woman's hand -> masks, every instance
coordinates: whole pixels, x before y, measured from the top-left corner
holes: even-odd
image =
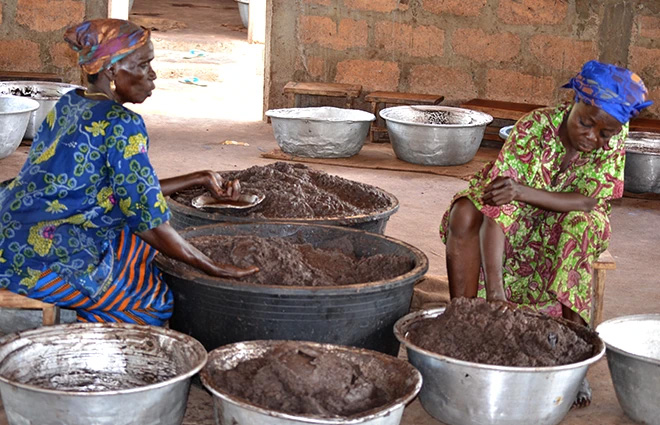
[[[211,259],[191,244],[174,230],[168,221],[152,229],[137,234],[140,238],[160,252],[170,257],[184,262],[212,276],[223,277],[241,277],[255,273],[259,270],[256,266],[249,266],[245,268],[240,268],[232,265],[220,263]]]
[[[490,184],[486,186],[482,200],[483,203],[493,206],[499,206],[507,204],[518,199],[524,186],[513,179],[509,177],[498,176]]]
[[[219,173],[207,170],[202,172],[204,177],[204,180],[202,184],[213,196],[219,199],[228,199],[237,200],[241,193],[241,187],[238,179],[224,181]]]
[[[231,265],[214,262],[211,269],[206,270],[207,274],[218,277],[232,277],[237,278],[247,276],[255,273],[259,271],[259,268],[255,266],[250,266],[245,268],[241,268]]]

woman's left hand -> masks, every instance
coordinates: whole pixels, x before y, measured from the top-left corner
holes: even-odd
[[[494,206],[500,206],[509,203],[514,200],[517,200],[520,194],[521,190],[524,186],[509,177],[500,177],[495,178],[490,184],[486,186],[482,200],[483,203]]]

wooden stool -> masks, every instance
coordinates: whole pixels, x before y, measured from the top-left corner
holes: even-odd
[[[602,322],[603,314],[604,299],[605,279],[607,270],[616,270],[616,264],[611,254],[607,250],[601,254],[597,261],[593,264],[592,279],[592,308],[591,321],[590,325],[593,329]]]
[[[354,99],[359,96],[362,88],[361,85],[334,83],[290,82],[285,85],[283,91],[290,99],[290,107],[300,107],[300,95],[335,97],[344,97],[346,100],[346,108],[352,108]]]
[[[42,310],[42,321],[43,325],[53,325],[59,322],[59,316],[60,314],[59,307],[23,296],[4,289],[0,289],[0,307],[4,308],[23,309],[31,309]]]
[[[384,142],[388,141],[388,135],[385,122],[379,115],[379,112],[388,105],[437,105],[444,100],[444,96],[425,94],[378,91],[372,92],[365,96],[365,101],[371,102],[372,108],[372,112],[376,117],[376,121],[372,122],[370,130],[370,142]]]

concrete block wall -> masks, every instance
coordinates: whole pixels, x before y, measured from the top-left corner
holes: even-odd
[[[457,104],[475,97],[497,100],[543,104],[550,104],[570,97],[568,91],[559,88],[588,60],[597,59],[629,67],[641,75],[658,103],[644,114],[660,119],[660,0],[309,0],[274,0],[270,3],[266,52],[266,108],[286,107],[281,88],[290,80],[362,84],[364,92],[379,90],[440,94],[445,96],[445,104]],[[359,102],[357,107],[367,107]]]
[[[57,73],[67,82],[80,83],[81,76],[75,54],[62,39],[66,28],[87,19],[107,17],[108,0],[3,0],[0,4],[0,70],[9,71],[42,72]]]

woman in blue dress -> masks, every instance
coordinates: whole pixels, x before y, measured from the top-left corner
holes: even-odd
[[[236,182],[223,182],[219,175],[209,170],[159,181],[148,158],[148,137],[144,122],[139,115],[124,107],[123,103],[140,103],[150,96],[155,86],[156,75],[151,66],[154,54],[149,31],[127,21],[104,19],[85,22],[67,31],[64,38],[79,55],[79,62],[88,79],[88,91],[75,90],[64,95],[46,118],[35,137],[26,162],[16,177],[0,188],[0,288],[75,310],[80,322],[120,322],[161,325],[171,316],[173,297],[152,261],[157,251],[187,263],[213,276],[241,276],[258,271],[254,267],[243,269],[215,262],[185,241],[168,223],[170,215],[164,196],[193,185],[203,185],[219,197],[235,197],[240,190]]]

